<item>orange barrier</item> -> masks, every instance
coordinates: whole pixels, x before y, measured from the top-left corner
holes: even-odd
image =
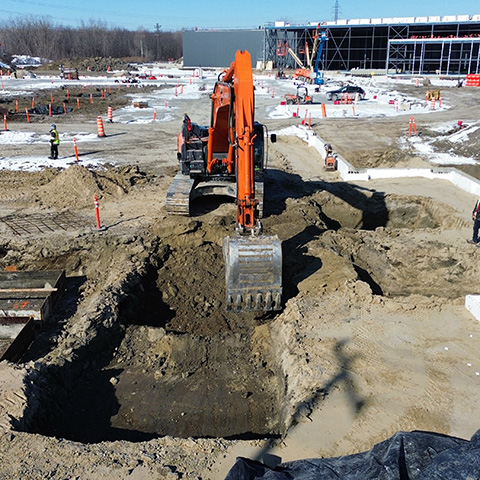
[[[25,109],[26,112],[27,122],[30,123],[30,118],[27,106]]]
[[[96,218],[96,222],[97,230],[101,230],[102,229],[100,220],[99,209],[99,204],[98,197],[95,193],[94,197],[94,201]]]
[[[67,114],[67,111],[66,102],[63,102],[64,113]]]
[[[468,86],[475,86],[480,87],[480,74],[467,74],[466,77],[466,81],[465,85]]]
[[[307,119],[308,109],[305,110],[305,115],[303,120],[302,121],[302,125],[306,125]]]
[[[341,104],[349,104],[353,103],[354,97],[353,95],[346,93],[348,94],[342,94],[341,98],[339,102]]]
[[[78,152],[76,141],[76,140],[77,139],[73,138],[74,151],[76,160],[77,162],[79,161]]]
[[[97,119],[97,125],[98,133],[98,137],[106,137],[105,131],[104,130],[103,121],[101,116],[98,116]]]
[[[409,122],[409,135],[413,134],[412,133],[412,128],[414,133],[416,135],[417,135],[417,131],[414,117],[410,117]]]
[[[107,112],[108,120],[112,123],[113,121],[113,108],[110,106],[108,106],[108,114]]]
[[[322,117],[325,118],[327,117],[326,110],[326,106],[323,102],[321,105],[322,115]]]
[[[52,116],[52,105],[53,104],[49,103],[49,116]]]

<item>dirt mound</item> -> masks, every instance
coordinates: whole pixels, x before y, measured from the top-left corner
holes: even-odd
[[[67,208],[75,206],[78,208],[83,208],[92,205],[93,197],[95,193],[99,198],[111,196],[117,197],[127,192],[125,187],[102,173],[93,171],[79,165],[73,165],[62,172],[38,192],[38,199],[42,203],[61,208]]]

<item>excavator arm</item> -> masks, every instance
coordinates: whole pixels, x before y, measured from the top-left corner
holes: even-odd
[[[220,81],[216,83],[212,99],[212,120],[209,135],[207,169],[210,172],[213,165],[220,160],[214,158],[215,152],[228,150],[228,156],[221,160],[228,168],[229,173],[235,168],[237,188],[237,229],[242,232],[251,231],[259,228],[258,215],[256,211],[259,202],[255,197],[254,162],[254,92],[253,79],[250,56],[248,52],[239,51],[229,69],[224,71]]]
[[[237,208],[236,225],[237,235],[224,239],[223,250],[226,266],[227,308],[238,311],[245,310],[277,310],[281,309],[282,285],[282,263],[281,244],[278,237],[263,235],[257,209],[258,201],[255,197],[254,164],[254,142],[255,138],[254,117],[254,88],[250,54],[246,51],[237,51],[235,60],[224,73],[221,83],[233,85],[233,96],[230,100],[232,108],[231,112],[228,137],[233,146],[234,152],[237,189]]]
[[[280,310],[282,302],[282,262],[281,243],[277,236],[263,234],[260,219],[263,207],[263,181],[265,154],[265,127],[254,121],[254,88],[250,54],[246,51],[238,51],[231,66],[221,73],[211,96],[212,106],[210,127],[194,124],[185,114],[182,130],[177,139],[177,156],[182,169],[174,178],[167,192],[166,211],[173,214],[190,215],[190,201],[197,196],[221,189],[224,194],[234,197],[236,202],[236,234],[223,239],[223,251],[226,267],[226,309],[235,311],[252,310]]]

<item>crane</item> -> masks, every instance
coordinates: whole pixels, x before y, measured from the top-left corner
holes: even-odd
[[[303,80],[316,85],[324,85],[324,80],[322,72],[319,70],[321,58],[325,44],[328,39],[328,34],[327,29],[319,32],[318,27],[314,34],[314,42],[311,57],[309,55],[310,62],[307,67],[302,67],[295,70],[294,78]],[[311,63],[315,57],[315,62],[313,66]]]
[[[318,30],[317,30],[312,57],[312,59],[315,54],[315,48],[317,48],[316,57],[314,66],[313,70],[315,74],[314,81],[315,85],[324,85],[323,73],[319,71],[319,69],[321,58],[325,44],[328,39],[328,34],[326,30],[322,31],[318,34]]]

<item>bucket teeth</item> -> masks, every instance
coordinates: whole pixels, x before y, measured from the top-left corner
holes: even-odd
[[[279,310],[281,309],[282,297],[281,293],[277,292],[275,295],[273,310]]]
[[[262,310],[263,299],[261,294],[257,294],[256,297],[255,310]]]
[[[266,296],[265,305],[265,310],[268,311],[272,310],[273,303],[272,296],[271,292],[268,292]]]

